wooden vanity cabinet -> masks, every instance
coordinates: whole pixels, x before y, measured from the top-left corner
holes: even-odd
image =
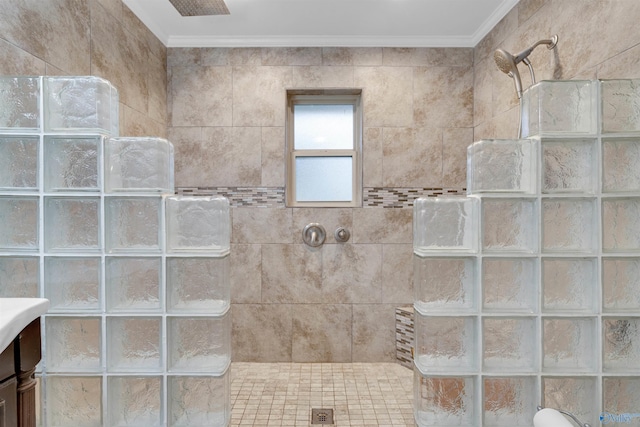
[[[22,330],[12,342],[0,355],[0,427],[36,427],[36,381],[34,377],[35,368],[41,357],[40,326],[40,319],[37,318]]]

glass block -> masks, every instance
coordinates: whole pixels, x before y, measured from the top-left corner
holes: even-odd
[[[212,255],[225,255],[229,252],[230,244],[230,213],[228,199],[221,197],[205,197],[175,196],[166,198],[167,252],[205,252]]]
[[[106,249],[108,253],[127,252],[161,252],[161,212],[163,199],[156,197],[136,198],[132,197],[105,197],[105,233]]]
[[[299,156],[295,158],[295,200],[299,202],[351,202],[353,198],[353,166],[354,161],[352,156],[337,157]]]
[[[627,376],[629,377],[607,377],[603,378],[603,408],[606,412],[602,414],[606,417],[607,424],[612,424],[616,420],[610,417],[609,414],[617,415],[624,414],[637,414],[640,403],[640,377]],[[630,419],[625,420],[623,419],[616,422],[626,421],[630,424]],[[605,424],[605,419],[602,419],[602,423]]]
[[[542,407],[558,408],[571,413],[577,417],[582,423],[588,423],[593,426],[597,425],[599,415],[600,399],[598,391],[597,380],[595,377],[579,376],[575,377],[542,377],[543,399]]]
[[[107,322],[107,369],[111,372],[156,372],[162,370],[162,317],[108,317]]]
[[[101,205],[99,197],[68,198],[60,197],[45,197],[45,250],[52,252],[97,252],[101,249],[100,236],[100,218]]]
[[[535,407],[534,403],[538,401],[538,396],[535,377],[483,377],[483,394],[484,426],[506,426],[510,427],[519,426],[525,426],[530,427],[535,413]]]
[[[195,377],[181,376],[168,376],[168,426],[173,427],[225,427],[229,424],[231,415],[230,392],[230,375],[228,369],[224,374],[217,376],[199,376]]]
[[[543,161],[542,172],[542,193],[556,193],[565,192],[594,194],[597,190],[598,178],[598,157],[596,139],[566,139],[560,140],[542,139],[542,157]]]
[[[35,298],[39,297],[39,257],[0,257],[0,298]]]
[[[632,132],[640,130],[640,80],[634,79],[621,79],[617,80],[601,80],[602,133]]]
[[[122,376],[124,377],[109,377],[107,381],[107,400],[108,426],[119,427],[162,426],[162,377],[154,377]]]
[[[415,309],[415,363],[423,372],[440,372],[452,370],[461,371],[472,371],[477,369],[477,344],[476,318],[467,316],[426,316]]]
[[[467,161],[468,165],[467,178],[467,184],[468,194],[485,193],[499,193],[503,192],[532,194],[536,192],[535,178],[537,171],[537,140],[483,140],[474,143],[467,148]]]
[[[100,191],[101,184],[99,166],[102,161],[102,138],[98,136],[80,136],[76,137],[66,136],[44,136],[44,183],[46,191]]]
[[[38,187],[38,168],[39,136],[14,136],[2,135],[0,138],[0,191],[7,190],[36,190]]]
[[[119,192],[155,192],[171,194],[175,193],[174,186],[174,147],[167,139],[148,137],[121,137],[119,138],[109,138],[105,144],[105,189],[106,193]]]
[[[119,121],[117,91],[108,81],[98,77],[90,76],[82,76],[78,77],[44,77],[44,106],[45,132],[63,132],[67,133],[76,132],[95,132],[109,135],[118,129],[113,125]]]
[[[608,317],[602,319],[603,347],[603,367],[606,372],[640,372],[640,367],[638,363],[640,359],[640,318],[636,317]]]
[[[53,427],[66,426],[103,427],[102,412],[102,378],[98,376],[56,376],[48,375],[45,382],[46,396],[44,401],[46,406],[43,412],[45,416],[46,425]]]
[[[483,258],[482,269],[483,309],[489,312],[511,312],[534,313],[538,310],[537,298],[538,292],[537,258]]]
[[[482,238],[484,252],[500,252],[505,251],[525,253],[536,252],[538,244],[536,199],[492,199],[484,198],[482,202]]]
[[[414,273],[415,306],[424,312],[457,310],[458,311],[472,311],[475,307],[475,287],[477,272],[475,258],[425,258],[415,255],[413,259]]]
[[[438,198],[420,198],[415,200],[414,205],[413,230],[413,239],[414,253],[418,255],[427,256],[434,253],[442,254],[444,252],[457,252],[472,253],[477,252],[478,199],[471,197],[440,197]]]
[[[602,246],[604,252],[640,252],[640,198],[618,198],[614,199],[602,199]]]
[[[0,121],[0,131],[38,131],[40,115],[39,106],[41,77],[15,77],[5,76],[0,78]]]
[[[140,312],[157,311],[161,310],[160,290],[161,286],[162,262],[160,257],[106,257],[105,279],[107,295],[107,311],[112,312]]]
[[[172,258],[167,258],[167,311],[175,313],[206,313],[216,315],[224,313],[230,304],[229,256],[219,257],[202,257],[192,258],[188,257]]]
[[[598,271],[596,258],[547,258],[542,261],[543,312],[560,312],[595,313],[598,309]]]
[[[483,365],[485,369],[495,372],[535,372],[537,368],[537,339],[535,318],[510,318],[506,317],[490,318],[484,317],[483,322]]]
[[[294,141],[296,150],[339,149],[354,150],[354,122],[355,106],[351,104],[293,104],[294,130]]]
[[[423,376],[418,370],[414,368],[414,416],[418,427],[441,426],[464,426],[469,427],[477,425],[476,419],[475,396],[475,386],[473,377],[443,377]]]
[[[45,297],[50,300],[50,311],[54,312],[69,311],[101,311],[101,259],[97,257],[76,257],[72,258],[62,257],[46,257],[44,267],[44,281]]]
[[[574,199],[544,199],[542,203],[543,229],[543,251],[548,253],[557,252],[567,252],[590,253],[595,252],[598,244],[597,233],[597,217],[596,200],[588,198],[576,198]]]
[[[603,311],[607,312],[617,312],[640,311],[640,258],[602,258]]]
[[[597,82],[586,80],[569,80],[565,81],[556,80],[552,81],[542,81],[528,88],[523,94],[522,123],[522,138],[539,135],[576,134],[594,134],[597,129],[596,125],[597,105]]]
[[[46,321],[46,367],[49,372],[99,372],[101,368],[101,319],[97,317],[57,317],[47,316]]]
[[[223,373],[230,363],[230,340],[231,328],[229,310],[225,315],[218,317],[171,317],[167,319],[168,353],[168,371],[173,372],[205,372],[217,375]]]
[[[594,318],[543,318],[543,370],[549,372],[555,371],[568,372],[592,372],[597,369],[598,361],[595,344],[597,340],[596,329],[597,325]]]
[[[640,192],[640,172],[637,166],[640,162],[640,138],[602,138],[602,154],[603,174],[602,191],[606,193],[615,192]]]
[[[39,201],[37,197],[0,197],[0,251],[37,251],[39,247],[39,228],[38,224],[39,220]]]

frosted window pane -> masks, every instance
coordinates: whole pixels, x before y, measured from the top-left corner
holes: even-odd
[[[352,157],[297,157],[295,161],[296,179],[296,200],[304,202],[329,201],[352,201]]]
[[[353,149],[354,115],[354,105],[315,105],[299,104],[294,106],[294,149]]]

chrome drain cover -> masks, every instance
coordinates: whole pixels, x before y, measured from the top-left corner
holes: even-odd
[[[311,417],[311,424],[315,424],[332,425],[334,424],[333,417],[333,409],[321,408],[312,408]]]

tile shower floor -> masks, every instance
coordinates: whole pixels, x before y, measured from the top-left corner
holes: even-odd
[[[333,408],[335,426],[415,426],[413,418],[413,374],[411,370],[395,363],[246,363],[234,362],[231,367],[231,395],[232,411],[231,426],[311,426],[311,408]]]

